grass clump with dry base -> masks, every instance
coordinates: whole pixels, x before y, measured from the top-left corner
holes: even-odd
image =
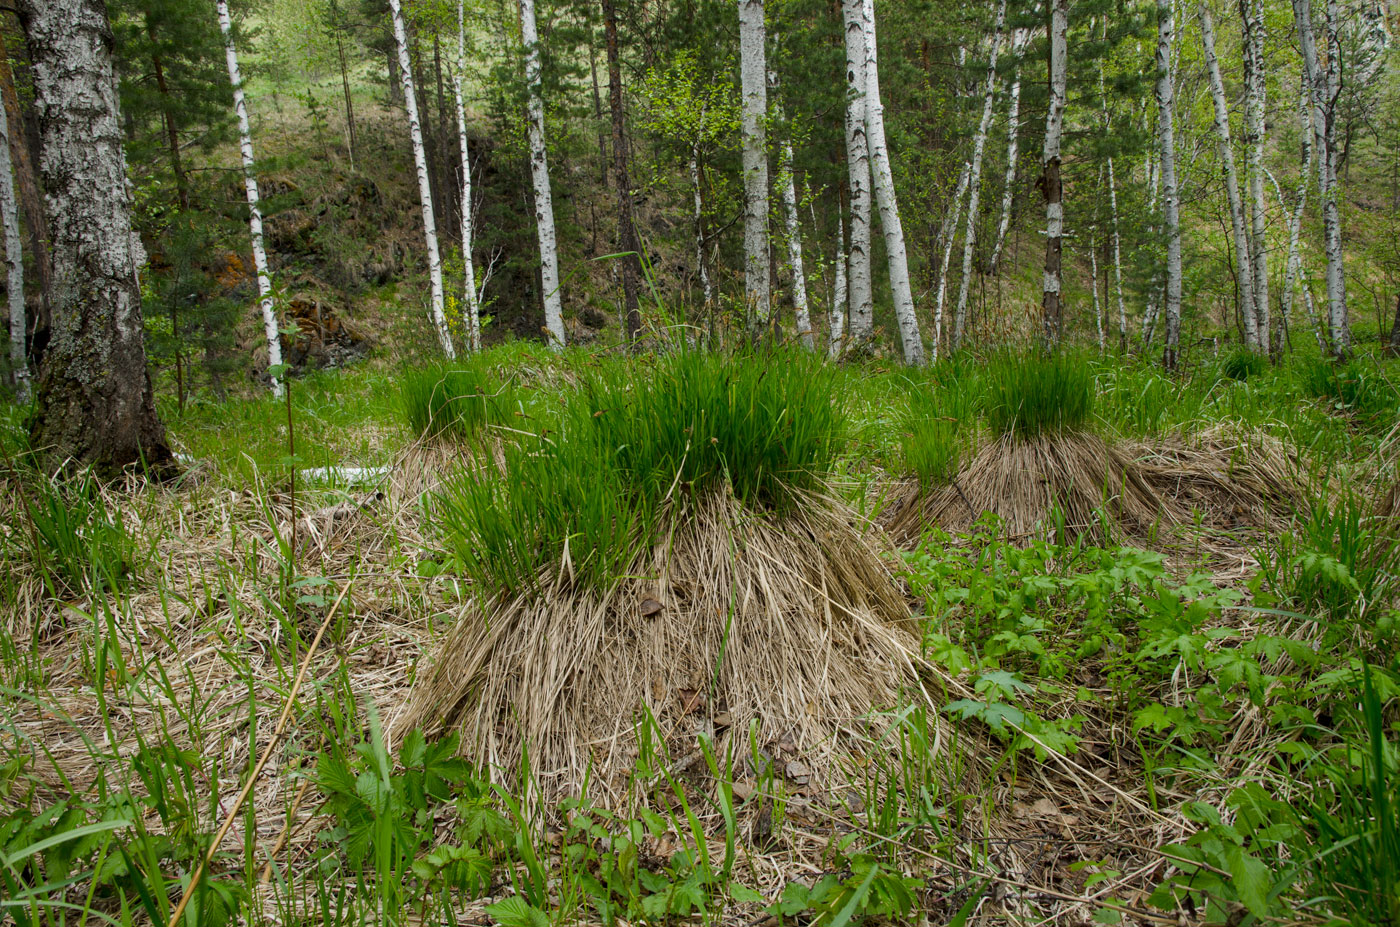
[[[804,354],[782,352],[729,356],[682,351],[645,363],[602,367],[568,398],[557,426],[506,450],[501,467],[457,477],[435,500],[435,520],[451,559],[474,582],[474,593],[417,683],[397,730],[460,731],[464,750],[486,766],[511,771],[525,754],[544,794],[579,793],[588,777],[598,800],[616,799],[637,759],[636,725],[645,718],[677,755],[694,750],[698,734],[723,744],[733,731],[741,749],[754,736],[770,754],[790,754],[821,776],[842,753],[839,742],[873,710],[894,705],[903,687],[917,685],[918,635],[901,591],[852,513],[827,490],[827,480],[847,438],[847,422],[832,372]]]
[[[1105,441],[1092,429],[1096,390],[1093,369],[1087,357],[1071,352],[993,355],[980,373],[981,405],[990,436],[979,451],[942,485],[930,487],[924,479],[907,485],[894,498],[888,521],[892,535],[905,544],[915,543],[930,525],[950,531],[967,531],[988,512],[996,514],[1012,539],[1038,537],[1054,526],[1075,535],[1105,535],[1105,518],[1136,533],[1145,532],[1162,519],[1166,504],[1141,476],[1130,457]]]

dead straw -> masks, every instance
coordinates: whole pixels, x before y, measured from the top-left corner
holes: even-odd
[[[348,581],[323,620],[300,666],[297,676],[289,693],[270,740],[257,762],[211,843],[207,852],[194,871],[186,888],[169,922],[169,927],[176,927],[196,888],[233,821],[250,794],[264,767],[279,743],[288,723],[299,692],[323,637],[353,583]]]

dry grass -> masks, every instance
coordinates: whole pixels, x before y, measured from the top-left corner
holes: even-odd
[[[1299,453],[1273,436],[1218,425],[1193,436],[1174,435],[1154,442],[1130,444],[1126,448],[1146,483],[1185,512],[1201,514],[1203,524],[1214,528],[1275,527],[1292,514],[1303,499]]]
[[[1057,509],[1066,531],[1099,539],[1103,533],[1102,517],[1110,517],[1116,528],[1141,536],[1163,521],[1172,522],[1181,514],[1146,482],[1131,456],[1090,433],[1048,434],[1024,440],[1007,436],[985,445],[971,461],[965,464],[952,484],[922,493],[915,482],[898,489],[887,511],[886,527],[901,546],[914,545],[930,525],[952,532],[966,530],[988,513],[998,516],[1008,537],[1021,540],[1041,536],[1053,528],[1051,517]]]
[[[694,750],[697,734],[746,737],[751,722],[759,722],[763,749],[785,753],[826,780],[840,758],[839,743],[873,712],[895,706],[903,692],[927,703],[921,692],[918,630],[899,585],[848,511],[825,499],[779,519],[751,514],[726,494],[714,493],[687,517],[674,517],[664,538],[633,565],[631,576],[600,595],[574,590],[567,556],[541,592],[502,601],[475,600],[462,610],[429,671],[421,679],[395,729],[461,730],[464,749],[482,763],[513,770],[527,744],[534,775],[547,796],[577,794],[589,772],[609,799],[616,799],[637,760],[637,723],[649,713],[674,757]]]

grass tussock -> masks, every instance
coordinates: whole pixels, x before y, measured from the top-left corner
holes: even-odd
[[[418,437],[433,440],[471,440],[487,423],[502,423],[516,405],[512,388],[477,357],[461,362],[434,365],[405,371],[399,381],[401,416],[411,433]]]
[[[1165,520],[1172,521],[1176,513],[1144,479],[1130,457],[1095,434],[1048,434],[1029,440],[1006,435],[988,444],[962,468],[953,484],[927,492],[914,483],[897,492],[885,526],[901,546],[915,545],[931,526],[948,531],[966,531],[988,514],[996,515],[1010,540],[1028,541],[1057,531],[1101,539],[1122,529],[1133,535],[1144,536]]]
[[[556,427],[505,448],[497,468],[463,473],[449,481],[434,503],[435,519],[452,558],[481,588],[515,596],[551,583],[561,567],[575,584],[602,590],[627,572],[638,551],[648,549],[671,515],[722,488],[754,512],[782,512],[821,488],[846,440],[846,420],[830,369],[799,353],[731,357],[682,351],[658,359],[652,367],[605,365],[588,373],[567,400]]]
[[[718,490],[695,502],[691,512],[630,562],[631,575],[607,587],[578,588],[561,569],[550,588],[501,599],[482,597],[466,608],[416,685],[397,730],[459,731],[467,753],[503,770],[515,767],[525,750],[541,790],[552,795],[577,794],[592,770],[596,800],[610,802],[637,758],[637,723],[648,716],[676,759],[693,749],[697,728],[726,743],[730,732],[746,739],[754,723],[758,740],[769,751],[784,749],[820,774],[834,770],[845,732],[874,709],[893,707],[902,689],[918,690],[919,638],[900,589],[876,550],[851,526],[851,514],[829,503],[796,504],[781,518],[756,517],[734,494]]]
[[[729,357],[682,352],[660,358],[651,369],[603,366],[567,402],[557,431],[506,450],[501,466],[459,476],[437,499],[438,524],[452,557],[479,589],[417,685],[398,730],[460,731],[464,750],[495,767],[526,756],[547,792],[576,793],[590,767],[608,791],[636,761],[638,719],[649,716],[672,747],[694,737],[697,724],[718,736],[751,728],[764,744],[784,742],[814,768],[830,768],[840,733],[873,708],[893,706],[902,687],[917,687],[918,639],[900,589],[852,513],[823,490],[846,436],[845,419],[828,370],[803,353]]]
[[[1045,435],[1083,431],[1090,427],[1095,404],[1096,389],[1092,364],[1086,356],[1070,351],[1058,351],[1051,353],[1033,352],[995,355],[980,374],[984,387],[984,407],[987,424],[993,433],[1028,440]]]

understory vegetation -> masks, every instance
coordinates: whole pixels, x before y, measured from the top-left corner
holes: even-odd
[[[163,486],[45,478],[32,465],[17,412],[5,420],[5,526],[0,537],[0,910],[16,925],[169,924],[186,891],[183,924],[491,922],[510,927],[574,923],[1085,923],[1396,923],[1400,915],[1400,532],[1394,463],[1397,368],[1361,357],[1344,368],[1242,364],[1228,355],[1181,375],[1093,355],[964,355],[924,372],[827,365],[794,350],[728,355],[689,349],[643,357],[506,345],[461,362],[400,369],[366,367],[290,381],[291,408],[274,399],[191,402],[169,415],[172,438],[190,461],[180,482]],[[403,726],[404,709],[454,630],[495,599],[655,588],[657,600],[623,603],[642,623],[664,621],[702,590],[667,589],[651,552],[676,541],[717,497],[734,499],[743,519],[798,533],[827,531],[797,517],[829,505],[875,546],[906,600],[913,684],[842,723],[842,737],[814,746],[784,727],[732,720],[721,683],[725,646],[693,687],[654,691],[620,730],[630,747],[616,769],[601,761],[569,790],[538,778],[528,730],[520,757],[502,765],[457,732]],[[1026,535],[990,511],[885,535],[901,479],[923,494],[961,493],[975,455],[1093,440],[1167,501],[1150,529],[1129,519],[1112,486],[1090,488],[1101,503],[1091,526],[1051,499]],[[1252,509],[1211,492],[1265,485],[1259,447],[1277,447],[1292,495],[1257,491]],[[737,646],[746,607],[735,599],[723,639]],[[731,526],[735,562],[760,542]]]

